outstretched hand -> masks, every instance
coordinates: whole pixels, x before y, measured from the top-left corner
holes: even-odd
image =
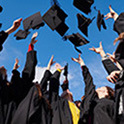
[[[35,38],[39,35],[37,34],[39,33],[35,32],[32,37],[31,40],[31,44],[33,45],[39,40],[35,40]]]
[[[61,71],[64,70],[64,67],[60,67],[62,66],[58,63],[56,63],[55,67],[56,65],[56,69],[60,69]]]
[[[17,69],[21,66],[17,64],[20,62],[19,61],[17,57],[15,60],[14,68],[12,69]]]
[[[54,58],[53,54],[49,61],[47,68],[47,70],[50,70],[51,66],[56,62],[52,60],[54,59]]]
[[[78,63],[82,66],[84,66],[85,65],[83,59],[81,58],[81,54],[79,54],[78,58],[71,58],[72,60]]]
[[[113,44],[115,45],[118,40],[123,40],[124,38],[124,32],[123,32],[115,39]]]
[[[120,71],[113,71],[107,78],[108,81],[112,83],[117,82],[117,80],[119,77]]]
[[[106,15],[103,17],[106,17],[106,20],[110,18],[113,18],[115,21],[118,17],[118,14],[111,8],[111,4],[109,7],[110,12]]]
[[[21,23],[22,19],[23,18],[20,18],[14,21],[12,26],[5,32],[9,34],[10,34],[16,30],[17,30]]]
[[[99,47],[97,48],[93,47],[88,49],[95,52],[99,54],[103,51],[102,42],[100,42],[99,45]]]

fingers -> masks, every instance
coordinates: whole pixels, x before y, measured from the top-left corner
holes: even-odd
[[[106,17],[105,20],[109,20],[107,19],[111,18],[111,13],[109,13],[103,17]]]
[[[101,40],[99,44],[101,49],[102,47],[103,49],[102,45],[102,41]]]
[[[109,5],[109,9],[111,13],[115,13],[116,12],[112,9],[111,5]]]
[[[32,38],[36,38],[38,36],[38,32],[35,32],[32,37]]]
[[[109,82],[114,83],[114,82],[108,75],[107,79]]]
[[[70,58],[74,61],[77,62],[77,59],[73,58]]]
[[[88,50],[95,51],[95,48],[93,47],[92,48],[88,48],[90,49]]]

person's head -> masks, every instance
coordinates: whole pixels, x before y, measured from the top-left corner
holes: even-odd
[[[82,101],[78,100],[74,102],[78,108],[80,108],[81,102]]]
[[[7,71],[5,67],[3,66],[1,66],[0,69],[0,73],[2,80],[5,80],[7,77]]]
[[[68,91],[70,90],[68,89],[64,91],[63,92],[61,95],[61,97],[66,99],[70,101],[73,101],[73,97],[72,92]]]
[[[102,98],[106,98],[113,99],[114,97],[114,90],[111,88],[107,86],[103,87],[101,87],[96,89],[96,91],[100,100]]]

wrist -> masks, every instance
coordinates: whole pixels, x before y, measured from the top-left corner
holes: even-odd
[[[100,53],[100,54],[102,58],[107,55],[105,53],[103,49]]]
[[[114,21],[116,21],[119,15],[116,13],[114,16]]]

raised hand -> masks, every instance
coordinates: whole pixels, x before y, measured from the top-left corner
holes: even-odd
[[[23,18],[20,18],[14,21],[12,26],[7,30],[6,29],[6,33],[10,34],[16,30],[17,30],[21,23],[22,19]]]
[[[58,63],[56,63],[55,67],[56,65],[56,69],[60,69],[61,71],[64,70],[64,67],[60,67],[62,66]]]
[[[119,75],[121,71],[113,71],[107,78],[108,81],[112,83],[117,82],[117,80],[119,77]]]
[[[35,40],[35,38],[39,35],[37,34],[39,33],[35,32],[32,37],[31,40],[31,44],[33,45],[39,40]]]
[[[50,70],[51,66],[56,62],[52,60],[54,59],[54,58],[53,54],[49,61],[47,68],[47,70]]]
[[[120,36],[115,39],[113,44],[115,45],[118,40],[123,40],[124,38],[124,32],[123,32],[119,35]]]
[[[118,17],[118,14],[111,8],[111,4],[109,7],[110,12],[106,15],[103,17],[106,17],[106,20],[110,18],[113,18],[115,21]]]
[[[95,52],[99,54],[101,53],[102,50],[103,52],[102,42],[99,43],[100,46],[97,48],[93,47],[88,49]]]
[[[15,60],[14,68],[12,69],[17,69],[21,66],[17,64],[20,62],[19,61],[17,57]]]
[[[83,59],[81,58],[81,54],[79,54],[78,58],[71,58],[72,60],[78,63],[82,66],[84,66],[85,65]]]

